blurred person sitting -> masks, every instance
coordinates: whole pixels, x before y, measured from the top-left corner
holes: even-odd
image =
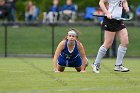
[[[57,4],[59,4],[59,0],[53,0],[52,4],[54,5],[50,6],[48,11],[43,13],[43,23],[47,22],[45,21],[47,20],[50,22],[48,23],[53,23],[58,21],[59,17],[60,6]]]
[[[30,21],[34,21],[38,18],[37,17],[39,10],[34,4],[33,6],[33,2],[30,0],[29,2],[28,0],[25,10],[25,21],[28,21],[26,22]]]
[[[0,18],[1,20],[5,20],[5,19],[9,21],[10,20],[9,17],[10,13],[9,15],[10,11],[10,8],[5,4],[5,0],[0,0]]]
[[[12,22],[16,21],[15,6],[15,2],[17,1],[13,0],[5,0],[6,3],[10,8],[9,21],[14,21]]]
[[[38,20],[39,13],[39,9],[35,4],[34,7],[33,18],[32,19],[33,21]]]
[[[136,14],[137,20],[140,20],[140,5],[139,5],[136,10]]]
[[[61,20],[64,20],[72,23],[75,22],[76,16],[76,14],[77,10],[76,12],[77,8],[76,10],[77,6],[71,2],[73,1],[71,0],[66,0],[66,4],[62,7],[62,11],[59,13],[61,13],[60,17],[61,15]]]

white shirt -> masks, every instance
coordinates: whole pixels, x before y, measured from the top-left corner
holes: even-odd
[[[122,14],[123,4],[124,0],[107,0],[109,4],[108,11],[111,13],[112,17],[112,18],[117,19],[121,18]]]

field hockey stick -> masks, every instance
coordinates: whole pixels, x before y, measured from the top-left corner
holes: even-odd
[[[134,17],[130,16],[128,17],[130,18],[111,18],[113,19],[125,21],[129,21]],[[104,15],[97,15],[93,14],[92,16],[101,17],[107,17]]]
[[[92,14],[92,16],[101,17],[105,17],[105,15],[98,15]]]

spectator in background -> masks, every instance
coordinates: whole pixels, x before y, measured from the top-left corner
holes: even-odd
[[[34,21],[38,19],[39,13],[39,9],[35,4],[34,6],[35,10],[34,8],[33,19],[32,20]]]
[[[136,10],[136,14],[137,20],[140,20],[140,5],[139,5]]]
[[[58,21],[59,17],[59,12],[61,9],[59,5],[59,0],[53,0],[52,5],[53,6],[50,6],[48,11],[43,13],[43,23],[47,22],[45,21],[47,20],[50,22],[48,23],[53,23]]]
[[[35,21],[37,18],[39,11],[39,10],[34,4],[33,6],[33,2],[30,0],[29,2],[28,0],[25,10],[25,21],[28,21],[26,22],[31,21]]]
[[[5,19],[9,21],[10,19],[9,18],[10,8],[6,5],[4,0],[0,0],[0,18],[1,20],[5,20]]]
[[[65,20],[69,22],[73,22],[71,23],[75,22],[76,16],[76,4],[75,6],[72,2],[72,0],[66,0],[66,3],[62,8],[61,16],[61,20]]]
[[[5,0],[7,5],[10,7],[9,22],[10,21],[16,22],[14,21],[16,21],[15,8],[15,2],[17,1],[13,0]]]

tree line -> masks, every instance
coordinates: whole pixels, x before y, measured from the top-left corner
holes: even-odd
[[[98,0],[73,0],[73,3],[78,5],[78,11],[80,12],[84,12],[86,7],[88,6],[95,7],[99,7],[98,2],[100,1]],[[25,8],[26,4],[28,0],[17,0],[16,3],[16,15],[19,20],[22,20],[24,18]],[[48,9],[51,4],[52,6],[52,0],[32,0],[35,5],[40,9],[40,18],[42,16],[42,12],[47,11],[47,9]],[[140,0],[127,0],[130,2],[128,3],[134,6],[134,8],[135,10],[137,6],[140,5]],[[63,6],[65,4],[66,0],[60,0],[60,6]]]

